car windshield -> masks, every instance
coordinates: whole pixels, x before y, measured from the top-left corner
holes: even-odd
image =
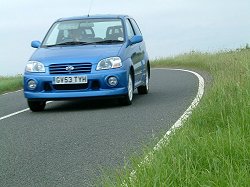
[[[62,46],[71,45],[79,45],[98,44],[102,45],[103,44],[107,44],[120,43],[124,42],[124,31],[121,19],[84,19],[82,20],[76,20],[64,21],[56,22],[51,28],[45,38],[43,42],[42,47]]]

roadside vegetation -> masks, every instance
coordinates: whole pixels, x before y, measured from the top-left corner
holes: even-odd
[[[8,92],[15,91],[22,88],[22,76],[0,76],[0,94],[2,94]]]
[[[198,106],[193,112],[190,118],[185,122],[184,126],[171,135],[168,144],[158,151],[154,152],[151,162],[140,164],[149,152],[146,148],[145,154],[132,160],[131,166],[127,167],[122,171],[117,171],[114,175],[106,176],[104,178],[103,186],[147,186],[149,187],[158,186],[229,186],[234,187],[241,186],[249,186],[250,182],[250,49],[239,49],[241,50],[219,52],[214,54],[194,52],[182,55],[172,58],[161,59],[157,60],[152,63],[152,67],[174,67],[190,69],[195,69],[208,72],[212,77],[212,82]],[[131,171],[137,171],[131,178]]]

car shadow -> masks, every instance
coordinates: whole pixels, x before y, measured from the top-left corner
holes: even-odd
[[[99,98],[97,99],[92,99],[88,100],[82,99],[73,100],[65,101],[55,101],[52,103],[47,105],[44,111],[45,112],[65,112],[72,111],[91,110],[111,109],[116,108],[125,107],[127,106],[122,106],[119,101],[118,98],[107,98],[103,99]],[[137,94],[135,92],[133,100],[133,104],[135,104],[137,99],[139,98]]]

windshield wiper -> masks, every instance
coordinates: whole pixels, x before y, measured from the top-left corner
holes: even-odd
[[[104,41],[89,42],[85,42],[73,41],[60,43],[51,45],[43,45],[43,47],[49,47],[64,46],[79,45],[84,45],[99,44],[105,44],[109,43],[107,44],[116,43],[121,43],[124,41],[116,40],[102,40]]]
[[[116,40],[105,40],[101,41],[94,42],[92,43],[100,44],[104,44],[109,43],[107,44],[114,43],[121,43],[124,41]]]
[[[86,42],[72,41],[69,42],[65,42],[51,45],[44,45],[44,47],[50,47],[61,46],[76,45],[88,45],[92,43]]]

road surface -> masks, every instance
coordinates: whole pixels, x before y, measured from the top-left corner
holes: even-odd
[[[148,95],[137,95],[136,91],[132,106],[121,106],[114,100],[84,101],[61,101],[49,103],[44,112],[33,113],[29,110],[0,120],[0,186],[10,187],[19,186],[33,187],[40,186],[90,186],[96,183],[101,175],[103,170],[115,169],[123,166],[125,162],[129,161],[130,155],[140,154],[144,146],[153,142],[168,130],[189,106],[197,94],[198,84],[198,80],[196,76],[187,72],[164,69],[153,69],[150,82],[150,91]],[[27,108],[26,100],[24,99],[22,91],[5,95],[0,95],[0,118]]]

